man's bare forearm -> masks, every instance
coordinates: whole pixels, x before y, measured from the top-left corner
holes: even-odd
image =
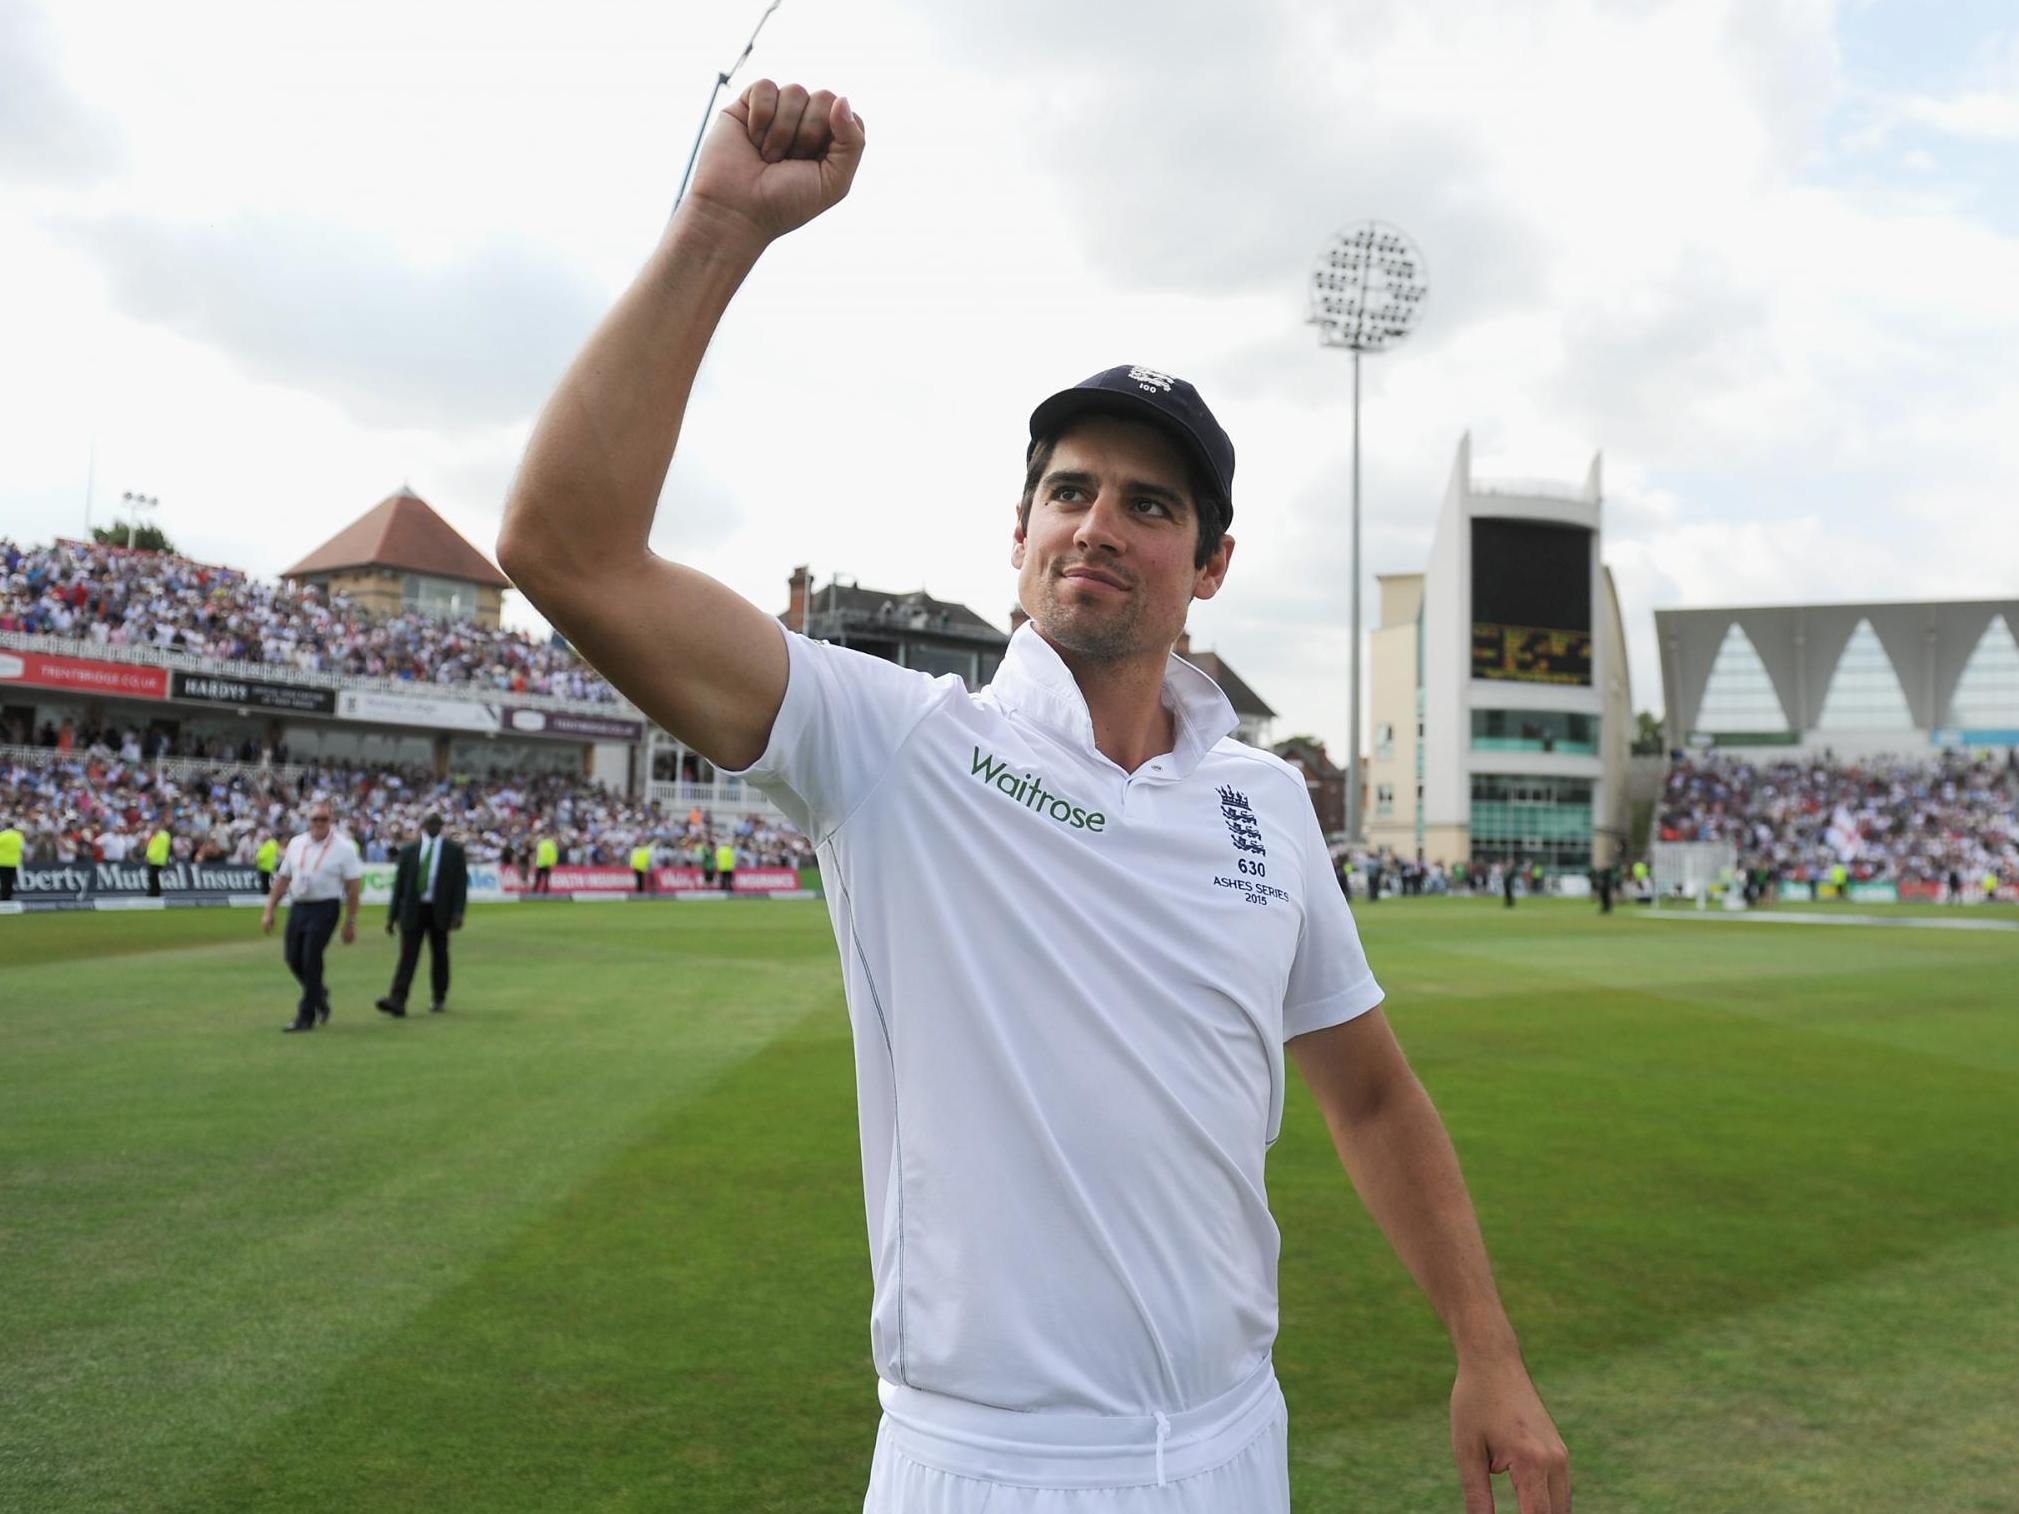
[[[539,583],[595,580],[612,561],[642,557],[700,362],[723,313],[766,243],[757,229],[689,202],[675,216],[646,264],[572,364],[536,425],[506,508],[498,552],[510,575],[537,597]]]
[[[1459,1360],[1495,1361],[1519,1358],[1518,1345],[1494,1283],[1483,1238],[1450,1138],[1426,1090],[1410,1075],[1375,1110],[1334,1133],[1336,1147],[1358,1194],[1447,1327]]]

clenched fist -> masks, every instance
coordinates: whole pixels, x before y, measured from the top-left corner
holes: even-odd
[[[704,143],[687,200],[698,208],[739,220],[767,241],[786,234],[838,203],[848,191],[865,147],[865,128],[846,101],[825,90],[812,93],[794,83],[781,88],[768,79],[755,82],[717,118]]]

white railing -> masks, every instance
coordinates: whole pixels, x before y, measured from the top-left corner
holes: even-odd
[[[620,697],[614,701],[582,700],[530,691],[520,692],[466,682],[442,682],[353,675],[301,668],[291,664],[210,657],[144,645],[99,643],[94,640],[0,631],[0,647],[96,661],[158,667],[212,676],[286,683],[297,686],[343,690],[367,690],[489,703],[505,701],[553,710],[640,719],[638,712]]]
[[[699,808],[713,815],[729,813],[739,816],[754,813],[782,820],[783,814],[761,790],[739,778],[720,778],[710,783],[651,781],[646,786],[645,799],[659,803],[668,811],[676,814]]]
[[[1469,485],[1469,492],[1475,495],[1522,497],[1570,501],[1588,504],[1595,503],[1584,487],[1553,480],[1519,477],[1498,477],[1494,478],[1474,478]]]
[[[168,776],[183,778],[198,775],[250,776],[287,781],[297,781],[310,771],[303,765],[183,756],[160,756],[140,759],[127,765],[151,769],[157,777]],[[17,762],[27,766],[52,766],[64,760],[94,761],[90,748],[75,748],[67,752],[55,748],[0,744],[0,762]],[[110,759],[96,759],[125,761],[115,751]]]

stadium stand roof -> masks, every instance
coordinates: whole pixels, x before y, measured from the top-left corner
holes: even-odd
[[[2012,627],[2019,626],[2019,599],[1712,607],[1655,611],[1672,745],[1695,733],[1720,738],[1718,745],[1777,744],[1841,742],[1845,732],[1915,734],[1938,745],[2019,745],[2019,688],[2014,688]]]
[[[888,628],[983,638],[999,646],[1007,644],[1007,635],[962,603],[939,601],[922,589],[898,594],[833,580],[814,588],[804,569],[798,569],[791,583],[793,601],[781,617],[789,626],[817,639],[833,639],[844,629]]]
[[[463,581],[503,590],[511,587],[511,581],[410,488],[404,485],[280,575],[292,579],[360,567],[377,567]]]

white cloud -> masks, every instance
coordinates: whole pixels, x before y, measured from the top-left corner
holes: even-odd
[[[82,185],[100,181],[115,170],[123,157],[121,139],[113,124],[97,115],[67,86],[47,28],[40,13],[23,3],[0,3],[0,183]]]
[[[366,427],[427,429],[452,435],[469,428],[519,421],[537,409],[601,312],[603,300],[593,281],[542,247],[492,241],[467,256],[429,266],[401,256],[368,231],[304,218],[244,212],[225,222],[170,222],[126,215],[63,223],[59,234],[103,268],[113,309],[136,322],[177,332],[227,355],[249,375],[329,398]]]

